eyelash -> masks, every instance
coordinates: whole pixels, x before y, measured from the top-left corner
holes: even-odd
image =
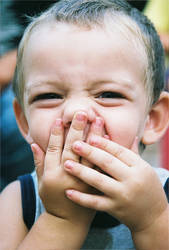
[[[32,101],[33,102],[40,100],[51,99],[62,99],[62,96],[56,93],[43,93],[45,94],[41,94],[34,97]]]
[[[119,98],[120,100],[120,98],[124,99],[126,97],[122,94],[117,92],[106,91],[108,92],[104,92],[98,95],[99,96],[95,97],[100,99],[101,98],[105,99],[108,98],[106,99],[113,98]],[[105,97],[101,97],[106,94],[108,96]]]
[[[124,95],[120,94],[122,93],[116,92],[106,91],[108,92],[103,92],[100,94],[96,96],[96,98],[101,99],[115,99],[113,98],[119,99],[123,99],[125,98]],[[52,93],[52,92],[50,93],[46,93],[38,95],[33,98],[32,102],[35,102],[40,100],[55,99],[62,99],[64,98],[60,95],[56,93]],[[105,97],[103,96],[106,95]]]

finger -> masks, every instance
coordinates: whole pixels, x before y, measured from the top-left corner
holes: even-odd
[[[86,142],[89,142],[89,138],[93,135],[96,135],[103,136],[104,130],[104,120],[100,117],[96,117],[96,118],[92,124],[91,124],[89,132],[87,137]],[[84,158],[82,158],[81,163],[86,166],[90,167],[94,167],[94,165],[90,162]]]
[[[91,168],[95,167],[94,166],[94,165],[86,159],[85,158],[81,158],[81,164]]]
[[[91,194],[83,193],[79,191],[73,190],[66,190],[65,192],[67,197],[74,202],[80,205],[81,206],[85,207],[99,211],[106,211],[106,212],[110,209],[108,208],[113,206],[111,205],[110,204],[110,199],[108,197]]]
[[[138,165],[141,159],[140,159],[139,155],[134,152],[130,149],[128,149],[110,140],[108,140],[105,138],[97,136],[92,136],[92,138],[90,138],[90,144],[103,150],[109,153],[121,161],[129,167],[135,166]],[[136,146],[137,140],[133,142],[134,144],[133,148],[136,152]]]
[[[120,188],[120,182],[119,182],[112,178],[104,174],[99,172],[96,170],[85,166],[79,163],[72,161],[68,161],[70,160],[66,161],[64,165],[64,169],[70,174],[76,177],[85,183],[93,187],[108,196],[113,196],[111,195],[117,193]]]
[[[52,128],[51,131],[51,136],[50,134],[49,142],[46,154],[45,163],[48,163],[46,164],[45,165],[45,169],[49,169],[48,170],[55,168],[55,167],[60,165],[62,152],[63,148],[64,133],[62,121],[61,119],[56,119],[55,123]]]
[[[39,180],[43,174],[44,168],[44,163],[45,155],[43,151],[41,149],[37,144],[33,143],[32,145],[31,143],[31,148],[33,153],[34,161],[36,167],[36,171],[38,179]]]
[[[103,136],[103,137],[110,140],[110,136],[106,134]]]
[[[76,141],[73,145],[72,149],[81,156],[85,158],[92,163],[98,167],[104,172],[116,179],[120,181],[129,176],[130,175],[130,171],[127,165],[125,164],[116,157],[115,157],[111,154],[99,148],[95,147],[92,146],[84,142],[78,141]]]
[[[138,149],[139,145],[139,143],[137,135],[134,139],[133,143],[131,147],[131,150],[137,154],[139,154],[139,147]]]
[[[79,140],[83,140],[84,131],[87,123],[87,115],[85,112],[81,111],[78,111],[74,116],[68,133],[67,136],[64,147],[62,158],[62,163],[66,162],[64,161],[68,159],[79,161],[79,155],[72,151],[72,145],[74,141]]]
[[[104,122],[103,118],[100,117],[96,117],[96,118],[92,124],[91,125],[87,139],[87,143],[88,142],[90,137],[92,136],[90,135],[94,135],[103,136],[104,130]]]

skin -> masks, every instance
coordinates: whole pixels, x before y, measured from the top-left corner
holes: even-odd
[[[16,249],[13,247],[19,245],[19,249],[57,249],[79,249],[83,243],[88,231],[96,210],[103,210],[116,217],[128,226],[131,231],[137,249],[165,249],[167,236],[164,232],[167,232],[166,220],[168,213],[167,202],[160,181],[150,166],[138,156],[138,145],[141,140],[147,144],[153,143],[165,132],[168,122],[167,108],[169,103],[169,96],[163,92],[158,102],[151,110],[146,104],[147,96],[143,83],[143,60],[138,56],[138,51],[117,32],[107,33],[101,29],[93,29],[89,30],[81,29],[75,26],[60,24],[61,25],[44,26],[34,32],[29,41],[25,52],[24,63],[25,88],[24,97],[24,111],[15,99],[14,106],[17,121],[22,134],[31,145],[37,169],[40,196],[46,209],[46,213],[42,214],[28,234],[22,225],[17,229],[24,234],[14,243],[14,237],[7,249]],[[163,240],[154,239],[154,235],[158,235],[163,232]],[[1,239],[5,238],[4,233],[9,231],[4,225]],[[6,205],[10,191],[7,187],[5,199]],[[6,210],[5,204],[0,213],[2,217]],[[10,219],[16,224],[15,218],[11,215]],[[163,223],[160,228],[157,217]],[[104,195],[100,196],[97,191],[103,191]],[[77,141],[83,143],[77,148]],[[22,235],[15,232],[14,236]],[[10,222],[10,228],[12,233],[12,227]]]
[[[38,219],[29,232],[23,221],[22,214],[20,190],[20,185],[18,181],[11,184],[4,190],[0,196],[0,218],[1,222],[0,237],[1,245],[0,249],[15,249],[19,250],[36,249],[44,250],[53,249],[80,249],[88,232],[91,222],[95,214],[95,211],[78,205],[74,203],[66,197],[64,193],[67,187],[71,187],[86,192],[93,192],[93,188],[66,174],[63,167],[64,158],[67,157],[75,161],[80,162],[80,157],[71,150],[72,143],[77,139],[82,140],[88,118],[84,112],[77,112],[74,117],[65,141],[64,140],[64,128],[61,119],[56,119],[54,124],[52,125],[48,147],[45,153],[41,150],[39,146],[35,143],[31,145],[34,156],[39,185],[39,193],[46,209],[46,210]],[[91,125],[86,142],[91,135],[92,134],[99,135],[103,135],[103,119],[97,118]],[[81,161],[89,167],[92,165],[82,159]],[[8,217],[4,216],[8,207]],[[9,234],[11,234],[10,240],[6,240],[9,238]]]
[[[82,31],[75,27],[71,27],[63,25],[55,28],[45,27],[32,35],[25,54],[25,76],[26,88],[24,97],[25,113],[27,119],[29,142],[35,142],[45,151],[47,146],[51,127],[57,117],[62,118],[65,127],[69,128],[73,116],[76,111],[81,110],[87,112],[89,123],[93,121],[96,116],[104,118],[106,132],[112,140],[126,147],[130,148],[136,136],[140,137],[144,128],[147,116],[146,96],[142,82],[143,76],[142,62],[138,58],[136,63],[137,50],[133,50],[132,46],[118,34],[107,35],[103,30]],[[32,101],[37,95],[47,93],[58,93],[60,99],[49,99],[36,101]],[[123,98],[103,98],[102,93],[111,91],[125,96]],[[50,40],[46,35],[47,31],[51,33]],[[36,36],[40,36],[41,44],[39,47],[39,39]],[[92,36],[89,44],[88,40],[88,36]],[[69,41],[66,42],[67,36],[69,36]],[[76,50],[74,53],[74,47],[76,43]],[[84,45],[88,42],[88,46]],[[124,47],[128,49],[123,50]]]

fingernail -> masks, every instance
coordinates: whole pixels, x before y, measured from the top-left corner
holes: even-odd
[[[56,119],[55,124],[57,127],[61,127],[62,123],[62,120],[60,119]]]
[[[78,112],[75,117],[78,121],[85,121],[86,119],[86,114],[83,112]]]
[[[56,119],[54,124],[53,125],[51,129],[52,134],[57,135],[59,133],[61,133],[62,129],[62,119],[58,118],[59,119]]]
[[[32,145],[31,143],[31,149],[33,153],[36,153],[37,152],[36,145],[34,142]]]
[[[80,151],[82,147],[82,143],[78,141],[76,141],[75,143],[74,141],[73,147],[76,151]]]
[[[103,125],[103,121],[100,117],[96,117],[94,124],[96,127],[102,127]]]
[[[66,190],[65,193],[66,191],[66,196],[69,197],[71,197],[73,193],[73,190]]]
[[[64,166],[66,169],[71,170],[73,167],[73,162],[69,160],[67,160],[66,162],[65,160]]]
[[[92,134],[89,140],[89,143],[92,145],[98,145],[99,141],[97,136],[93,135]]]
[[[102,136],[106,139],[109,139],[110,141],[110,136],[106,134],[107,135]]]

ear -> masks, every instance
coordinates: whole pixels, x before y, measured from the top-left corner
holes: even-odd
[[[25,114],[21,106],[16,99],[16,97],[13,102],[13,106],[16,119],[19,129],[22,135],[30,145],[31,144],[33,143],[33,140],[30,135],[29,128],[27,120],[25,116]]]
[[[169,93],[165,92],[162,92],[158,101],[154,104],[149,113],[147,121],[145,127],[142,139],[142,143],[146,145],[155,143],[156,142],[163,136],[169,125]]]

